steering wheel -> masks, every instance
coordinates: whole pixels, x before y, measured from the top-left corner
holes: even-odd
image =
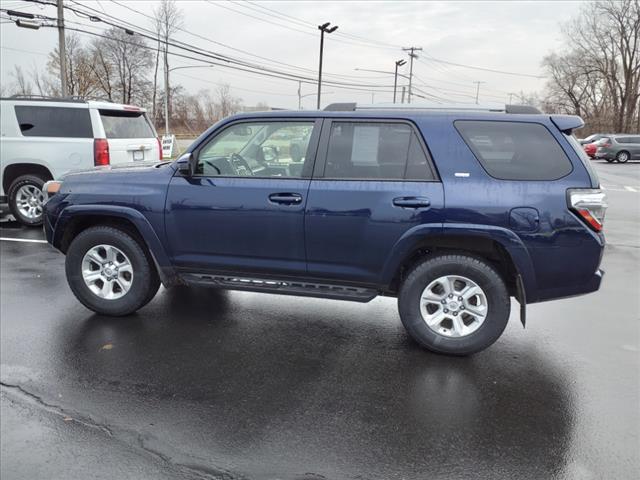
[[[205,163],[210,167],[216,170],[217,174],[220,175],[221,175],[221,171],[220,168],[215,165],[211,162],[207,160],[205,160]]]
[[[247,161],[238,153],[232,153],[229,158],[232,165],[236,171],[238,175],[243,175],[248,176],[253,175],[253,172]]]

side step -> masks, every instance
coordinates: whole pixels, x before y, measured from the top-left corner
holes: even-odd
[[[190,284],[228,289],[288,295],[305,296],[362,302],[369,302],[378,295],[378,291],[374,289],[323,283],[315,283],[303,281],[268,279],[212,274],[196,274],[190,273],[181,275],[185,281]]]

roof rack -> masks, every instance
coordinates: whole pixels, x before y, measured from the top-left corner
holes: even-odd
[[[422,110],[448,112],[453,111],[492,112],[518,114],[542,114],[543,112],[533,106],[523,105],[506,105],[503,107],[484,106],[475,104],[455,104],[451,105],[435,104],[383,104],[359,105],[354,102],[349,103],[333,103],[324,108],[325,111],[345,111],[368,110]]]
[[[86,103],[87,99],[79,96],[58,97],[42,95],[24,94],[15,94],[8,97],[2,97],[2,100],[19,100],[40,101],[63,102],[67,102]]]

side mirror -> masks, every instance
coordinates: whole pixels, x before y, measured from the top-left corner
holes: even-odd
[[[195,158],[192,153],[186,153],[177,159],[176,163],[178,167],[178,171],[181,175],[185,176],[190,177],[194,174],[195,168]]]

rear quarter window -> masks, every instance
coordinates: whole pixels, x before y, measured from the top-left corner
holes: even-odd
[[[30,137],[51,137],[74,138],[93,138],[93,131],[89,111],[87,108],[68,108],[62,107],[40,106],[16,105],[15,111],[20,130],[23,136]]]
[[[99,111],[107,139],[118,139],[142,138],[146,139],[155,137],[155,133],[143,112],[135,112],[115,110],[101,110]]]
[[[554,180],[564,177],[572,171],[572,164],[562,148],[548,130],[541,124],[533,123],[490,121],[477,121],[459,120],[453,123],[464,140],[488,174],[495,178],[505,180]]]

